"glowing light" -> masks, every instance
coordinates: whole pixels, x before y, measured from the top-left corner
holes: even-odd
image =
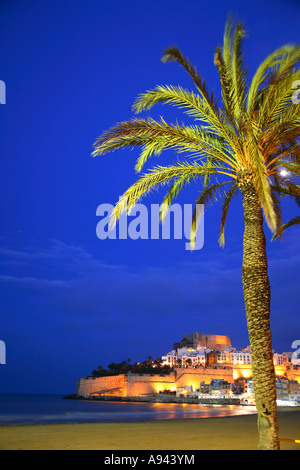
[[[252,374],[252,371],[248,369],[242,369],[242,371],[241,372],[243,377],[246,378],[250,378]]]
[[[284,169],[283,168],[280,172],[280,175],[283,177],[288,177],[290,174],[288,170]]]

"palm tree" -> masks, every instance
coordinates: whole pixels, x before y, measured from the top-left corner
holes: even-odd
[[[253,381],[258,418],[258,449],[279,449],[275,382],[270,325],[270,292],[264,228],[264,219],[272,232],[281,231],[282,224],[280,195],[283,188],[299,197],[300,191],[294,180],[299,177],[300,146],[298,140],[300,125],[300,107],[292,103],[292,85],[300,76],[300,71],[296,68],[300,59],[300,47],[290,43],[272,52],[259,66],[251,82],[247,86],[247,72],[244,62],[243,48],[244,28],[240,22],[236,24],[229,18],[226,24],[222,48],[217,46],[214,59],[219,75],[222,94],[222,103],[220,107],[213,92],[209,92],[206,82],[198,73],[196,69],[177,47],[170,47],[164,51],[162,62],[178,62],[190,75],[196,87],[196,92],[186,90],[179,86],[159,86],[138,96],[132,108],[137,113],[147,110],[157,103],[175,105],[197,121],[196,125],[170,124],[163,119],[136,118],[116,124],[97,139],[93,157],[124,147],[142,147],[135,169],[139,173],[152,155],[160,155],[164,149],[172,149],[180,154],[185,154],[185,158],[170,165],[153,167],[143,174],[124,194],[114,208],[111,220],[113,226],[124,211],[128,211],[145,195],[155,188],[171,183],[163,201],[161,212],[162,219],[174,199],[189,182],[196,180],[203,184],[196,200],[191,229],[191,241],[194,242],[199,220],[197,206],[219,198],[222,203],[219,243],[223,247],[225,242],[224,231],[229,206],[235,194],[242,193],[244,220],[243,258],[242,274],[244,299],[252,358]],[[289,177],[284,176],[283,169],[289,170]]]

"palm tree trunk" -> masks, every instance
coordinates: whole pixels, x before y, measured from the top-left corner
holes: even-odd
[[[251,176],[247,178],[244,173],[238,184],[243,195],[244,221],[243,266],[243,289],[252,361],[252,372],[254,393],[258,417],[258,432],[259,436],[258,449],[263,450],[279,450],[276,397],[275,374],[273,361],[272,344],[270,326],[270,287],[266,251],[266,242],[263,227],[263,218],[261,206],[258,196],[253,184]]]

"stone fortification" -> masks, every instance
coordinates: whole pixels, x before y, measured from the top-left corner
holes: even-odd
[[[83,396],[87,394],[93,394],[117,396],[126,396],[126,388],[127,378],[125,374],[120,375],[103,377],[94,378],[96,377],[84,377],[78,380],[76,385],[75,394],[77,396]]]
[[[84,377],[78,380],[76,385],[75,394],[78,398],[86,394],[98,396],[141,397],[169,390],[176,392],[178,387],[193,386],[194,389],[199,389],[201,381],[210,384],[212,379],[218,379],[233,383],[235,379],[242,378],[250,378],[252,375],[252,369],[251,365],[246,365],[226,364],[226,367],[177,367],[169,374],[164,375],[156,374],[130,374],[132,373],[103,377]],[[300,382],[300,368],[296,367],[291,367],[287,368],[283,365],[274,367],[277,377],[282,377],[286,376],[289,380],[295,380]]]
[[[125,397],[144,396],[155,393],[155,394],[166,390],[176,391],[177,387],[192,386],[196,389],[200,388],[200,382],[210,383],[212,379],[221,379],[233,384],[233,372],[231,369],[213,368],[207,368],[201,367],[197,369],[190,367],[185,368],[177,368],[168,375],[150,374],[124,374],[106,377],[85,377],[78,380],[77,383],[75,393],[76,396],[83,396],[87,394],[92,395],[124,396]]]
[[[185,334],[180,342],[173,345],[173,349],[176,350],[183,347],[190,347],[196,349],[199,347],[205,347],[209,349],[223,351],[227,347],[231,348],[231,342],[229,336],[224,335],[204,334],[199,334],[197,331],[192,334]]]

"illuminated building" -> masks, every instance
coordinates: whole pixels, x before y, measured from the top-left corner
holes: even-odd
[[[162,357],[162,363],[170,366],[170,374],[157,374],[154,369],[152,374],[135,373],[120,374],[115,376],[93,377],[85,377],[78,380],[75,392],[76,396],[86,396],[144,397],[169,391],[175,394],[188,396],[198,391],[199,396],[204,393],[209,395],[216,394],[228,396],[231,389],[237,394],[243,388],[243,393],[248,401],[253,399],[251,353],[249,346],[243,349],[238,349],[233,348],[229,337],[220,335],[205,335],[197,333],[190,335],[185,335],[180,343],[175,343],[172,350]],[[273,351],[274,359],[274,366],[278,391],[278,400],[300,403],[300,365],[295,353],[285,353],[279,354]],[[226,385],[219,394],[217,387],[221,383]]]

